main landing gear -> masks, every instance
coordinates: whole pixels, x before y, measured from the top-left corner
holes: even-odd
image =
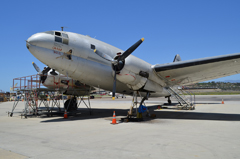
[[[143,97],[140,103],[140,107],[144,102],[146,99],[147,101],[150,94],[148,91],[146,94],[147,95]]]
[[[142,112],[139,112],[138,110],[141,106],[142,105],[144,104],[145,106],[144,101],[147,100],[149,99],[147,98],[151,95],[150,94],[148,91],[146,94],[142,99],[142,97],[140,92],[136,91],[135,91],[133,95],[132,105],[131,106],[126,119],[128,121],[142,121]],[[137,100],[138,95],[140,98],[141,96],[141,101],[140,104]],[[147,116],[150,116],[148,109],[147,111]],[[136,109],[134,112],[134,108]]]
[[[173,104],[172,103],[171,98],[170,100],[170,96],[166,96],[168,97],[164,97],[169,99],[167,100],[169,105]]]

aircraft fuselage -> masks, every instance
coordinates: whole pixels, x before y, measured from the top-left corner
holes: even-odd
[[[112,91],[113,83],[113,72],[112,63],[98,56],[94,51],[96,49],[114,58],[118,52],[123,53],[124,51],[108,44],[90,37],[70,32],[54,31],[33,34],[27,41],[27,46],[30,52],[38,59],[45,64],[63,74],[88,85],[98,87],[107,90]],[[139,90],[145,92],[151,92],[151,96],[167,96],[170,94],[162,87],[166,86],[166,83],[158,77],[151,67],[152,65],[132,55],[126,58],[124,67],[117,75],[117,85],[116,89],[118,93],[128,94],[132,94],[134,90]],[[144,76],[141,72],[147,72],[149,76]]]

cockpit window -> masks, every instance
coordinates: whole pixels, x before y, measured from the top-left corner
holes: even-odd
[[[68,35],[64,33],[62,33],[63,38],[68,38]]]
[[[69,45],[68,44],[68,39],[63,38],[63,44]]]
[[[61,36],[61,32],[55,32],[55,35],[60,36]]]
[[[58,42],[68,45],[69,42],[68,35],[64,33],[59,32],[55,32],[56,37],[55,35],[55,41]]]
[[[55,36],[55,41],[58,42],[62,43],[62,38],[60,37]]]
[[[63,44],[69,45],[68,44],[69,39],[68,41],[68,35],[64,33],[62,33],[63,40]]]

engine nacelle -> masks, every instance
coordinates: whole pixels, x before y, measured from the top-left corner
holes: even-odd
[[[147,82],[147,78],[141,76],[128,70],[124,68],[116,75],[117,80],[125,84],[130,88],[133,90],[138,90],[143,87],[146,83]],[[114,71],[113,74],[114,76]]]

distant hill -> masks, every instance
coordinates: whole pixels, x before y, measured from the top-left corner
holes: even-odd
[[[224,80],[226,81],[222,81],[225,82],[236,83],[240,83],[240,80]]]

